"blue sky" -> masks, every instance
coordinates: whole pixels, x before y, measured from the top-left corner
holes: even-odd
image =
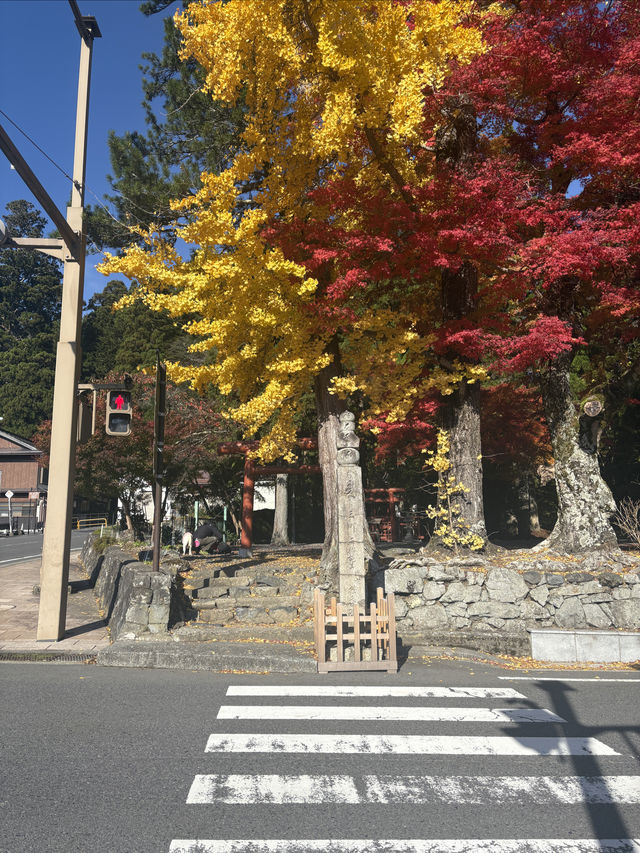
[[[29,134],[66,173],[72,173],[80,38],[67,0],[0,0],[0,109]],[[164,13],[146,17],[139,10],[139,0],[77,0],[81,14],[95,16],[103,37],[94,41],[87,159],[86,202],[92,205],[108,191],[106,176],[110,170],[107,141],[108,132],[113,129],[120,135],[128,130],[144,129],[140,64],[142,52],[161,52],[163,37],[163,17],[178,8],[177,2]],[[1,114],[1,123],[58,207],[64,212],[70,196],[70,182],[20,134]],[[37,204],[4,155],[0,152],[0,218],[8,201],[23,197]],[[86,265],[85,299],[104,287],[107,280],[93,269],[98,258],[92,257]]]

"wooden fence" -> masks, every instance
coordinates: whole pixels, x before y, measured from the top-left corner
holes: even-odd
[[[333,597],[327,607],[324,594],[316,589],[314,596],[314,631],[319,673],[334,671],[377,671],[398,672],[394,597],[392,593],[385,598],[382,589],[378,587],[376,602],[371,604],[369,614],[357,605],[349,606],[337,602]],[[335,647],[335,660],[331,660],[331,652]]]

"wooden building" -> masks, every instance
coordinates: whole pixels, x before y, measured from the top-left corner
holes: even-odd
[[[14,531],[41,529],[44,520],[47,486],[47,469],[42,466],[40,461],[42,454],[32,443],[6,431],[0,429],[0,532],[8,531],[9,524],[9,499],[7,492],[11,494],[10,500]]]

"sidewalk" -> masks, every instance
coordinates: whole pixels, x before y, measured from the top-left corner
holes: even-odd
[[[33,588],[40,583],[40,558],[12,564],[0,567],[0,658],[4,654],[54,653],[58,652],[66,654],[91,655],[108,646],[110,642],[107,628],[99,613],[95,597],[84,572],[78,562],[79,553],[71,553],[69,584],[71,589],[68,595],[67,606],[66,631],[64,638],[57,642],[37,642],[36,637],[39,597],[33,594]]]

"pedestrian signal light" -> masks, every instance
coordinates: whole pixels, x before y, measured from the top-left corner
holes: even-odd
[[[107,395],[106,425],[106,433],[110,435],[125,436],[130,434],[131,430],[131,418],[132,414],[131,405],[131,393],[123,389],[121,390],[110,390]]]

